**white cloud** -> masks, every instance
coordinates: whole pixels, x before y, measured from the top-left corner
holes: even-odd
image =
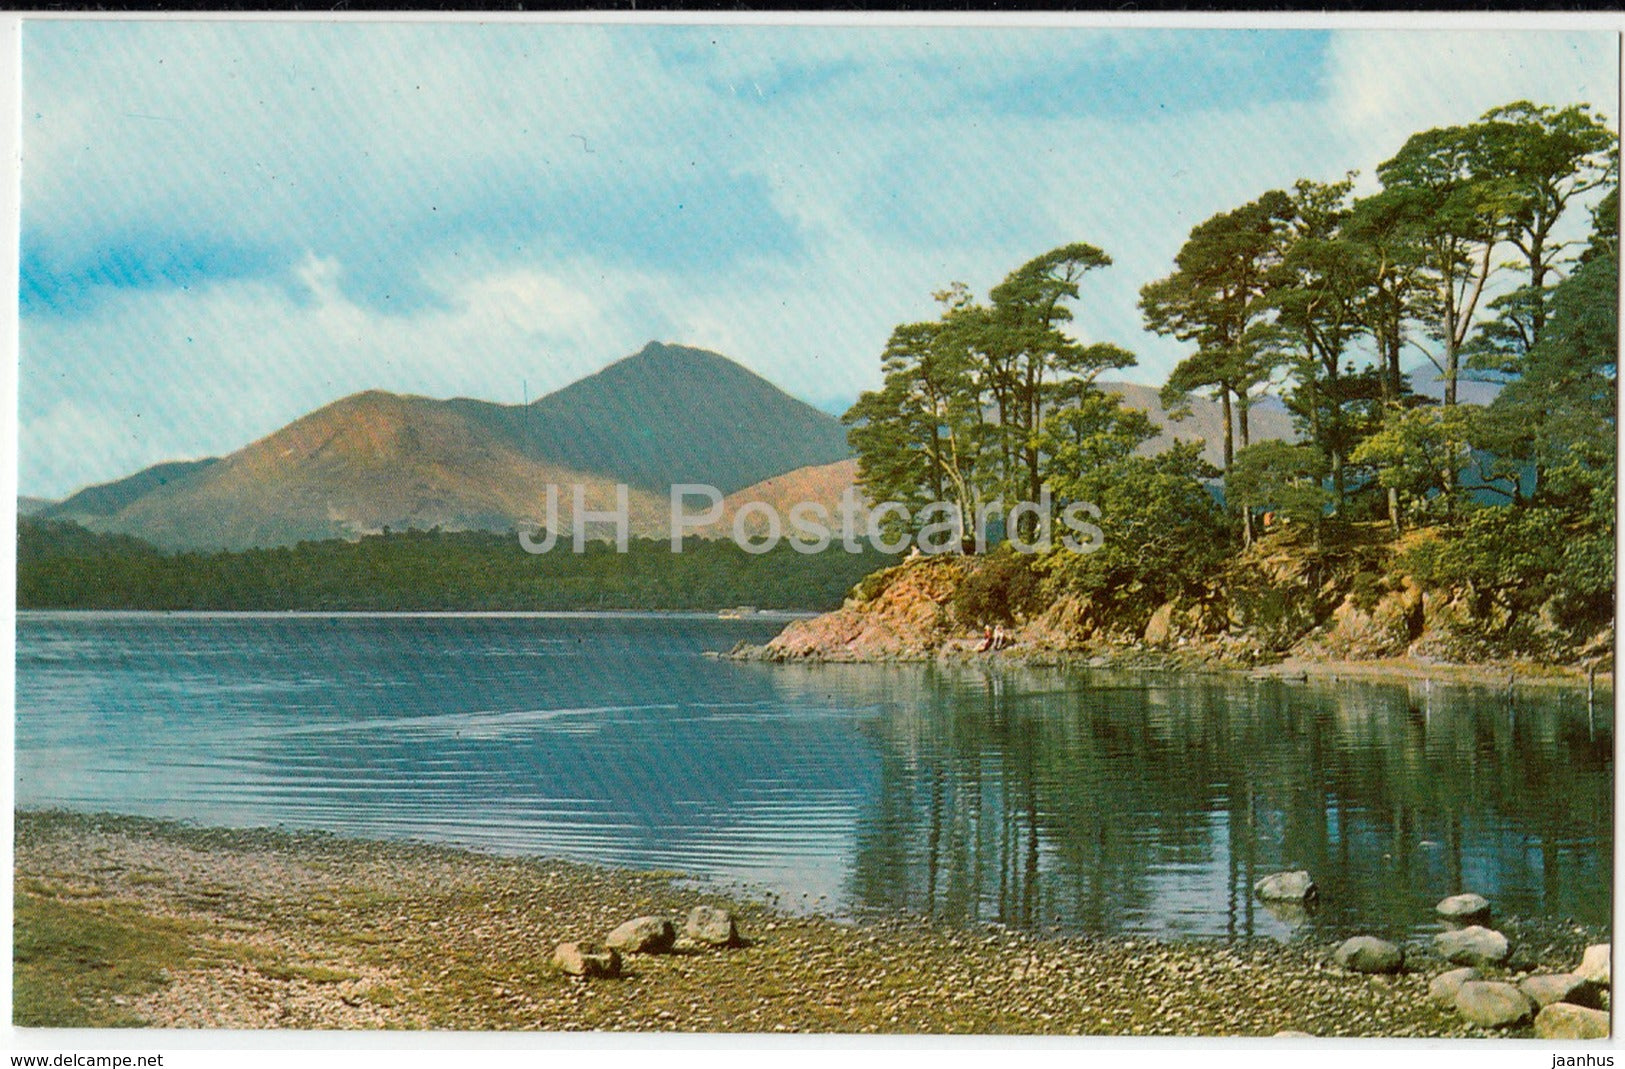
[[[832,406],[878,381],[878,354],[895,322],[934,315],[930,291],[960,279],[982,292],[1026,259],[1067,240],[1099,244],[1117,263],[1085,282],[1079,330],[1139,352],[1138,380],[1160,382],[1180,348],[1139,330],[1137,290],[1164,272],[1193,224],[1295,179],[1373,170],[1413,130],[1467,120],[1508,99],[1589,100],[1613,114],[1616,38],[1605,34],[1345,32],[1331,35],[1321,70],[1302,70],[1303,92],[1254,96],[1214,83],[1212,105],[1123,114],[1106,109],[1000,110],[989,95],[1022,79],[1087,77],[1087,60],[1167,65],[1199,47],[1181,33],[1003,34],[975,31],[618,30],[586,27],[38,23],[25,34],[25,235],[58,260],[100,271],[110,242],[220,241],[237,277],[210,278],[213,265],[166,264],[191,287],[101,287],[86,308],[24,314],[22,377],[22,492],[58,494],[165,458],[224,452],[342,394],[368,388],[513,401],[560,386],[656,338],[717,348],[806,399]],[[1282,40],[1203,36],[1200,47],[1244,53]]]

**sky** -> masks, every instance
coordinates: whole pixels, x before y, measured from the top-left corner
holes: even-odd
[[[1192,225],[1302,177],[1330,180],[1359,169],[1362,182],[1415,131],[1467,121],[1506,101],[1589,102],[1613,121],[1618,109],[1618,38],[1602,31],[1030,29],[1026,28],[32,21],[23,31],[19,377],[19,492],[54,498],[160,461],[225,454],[332,400],[363,389],[517,402],[552,391],[658,339],[720,351],[818,407],[837,413],[880,379],[879,356],[893,325],[937,315],[931,294],[956,280],[984,293],[1023,261],[1069,241],[1098,245],[1115,263],[1083,280],[1074,332],[1131,349],[1140,362],[1122,377],[1159,385],[1184,349],[1141,328],[1138,289],[1166,273]]]

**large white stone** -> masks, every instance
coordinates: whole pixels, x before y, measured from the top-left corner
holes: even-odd
[[[1601,993],[1597,985],[1575,973],[1532,975],[1518,982],[1518,987],[1540,1007],[1559,1002],[1598,1009]]]
[[[1528,1021],[1535,1013],[1534,1003],[1515,986],[1508,983],[1484,981],[1470,981],[1461,985],[1456,998],[1456,1010],[1463,1018],[1476,1025],[1487,1028],[1509,1028]]]
[[[1403,967],[1403,951],[1396,944],[1368,935],[1351,937],[1338,947],[1334,954],[1334,962],[1352,972],[1372,974],[1396,973]]]
[[[1610,1017],[1607,1012],[1578,1006],[1563,1002],[1557,1002],[1544,1007],[1535,1018],[1534,1029],[1537,1038],[1563,1040],[1607,1039],[1610,1034]]]
[[[1303,870],[1273,873],[1255,883],[1255,892],[1258,897],[1266,900],[1303,901],[1317,895],[1317,889],[1308,872]]]
[[[1588,947],[1576,972],[1580,976],[1602,986],[1611,986],[1611,944],[1601,944]]]
[[[1506,937],[1499,932],[1475,925],[1461,929],[1442,932],[1435,936],[1434,945],[1439,954],[1447,960],[1457,964],[1478,966],[1499,964],[1505,961],[1510,953],[1510,945]]]
[[[1436,905],[1436,912],[1446,922],[1460,925],[1487,924],[1490,918],[1490,903],[1482,896],[1475,893],[1464,893],[1447,897]]]
[[[1429,995],[1431,1000],[1443,1007],[1453,1007],[1461,986],[1467,982],[1481,979],[1483,974],[1475,967],[1464,967],[1445,972],[1434,978],[1429,984]]]

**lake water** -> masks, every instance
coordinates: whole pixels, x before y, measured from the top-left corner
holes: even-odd
[[[17,628],[16,803],[112,811],[235,826],[286,826],[672,870],[777,896],[778,904],[844,915],[904,911],[956,923],[1114,934],[1286,937],[1301,919],[1273,915],[1252,899],[1251,884],[1279,868],[1308,868],[1323,891],[1313,927],[1404,934],[1433,928],[1432,903],[1463,888],[1490,896],[1500,914],[1607,925],[1611,911],[1613,720],[1605,695],[1591,712],[1581,691],[1448,688],[1444,686],[1258,682],[1226,677],[927,666],[781,666],[708,660],[702,652],[767,639],[782,620],[590,615],[438,616],[22,613]]]

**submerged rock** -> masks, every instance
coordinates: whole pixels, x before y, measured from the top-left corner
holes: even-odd
[[[1458,964],[1479,966],[1500,964],[1506,960],[1510,952],[1510,944],[1502,933],[1480,926],[1474,925],[1462,929],[1443,932],[1435,936],[1434,945],[1439,954],[1447,960]]]
[[[728,947],[737,945],[740,941],[734,915],[726,910],[710,906],[702,905],[694,908],[688,915],[684,929],[685,935],[695,942],[709,946]]]
[[[1508,982],[1470,981],[1460,985],[1455,1004],[1457,1011],[1463,1018],[1476,1025],[1487,1028],[1505,1028],[1523,1024],[1535,1015],[1534,1003],[1516,987]]]
[[[1534,1029],[1537,1038],[1563,1040],[1606,1039],[1610,1034],[1610,1015],[1605,1011],[1583,1007],[1563,1002],[1556,1002],[1542,1008],[1535,1018]]]
[[[1261,902],[1264,910],[1277,920],[1291,927],[1298,927],[1307,923],[1313,914],[1316,900],[1312,895],[1310,898],[1302,901],[1266,899]]]
[[[1584,953],[1582,961],[1576,972],[1580,976],[1602,986],[1611,986],[1611,944],[1590,945]]]
[[[1431,1000],[1442,1007],[1453,1007],[1461,986],[1465,983],[1482,979],[1481,971],[1473,967],[1465,967],[1447,971],[1434,978],[1429,985],[1429,996]]]
[[[627,921],[612,931],[604,940],[610,948],[630,953],[664,953],[671,950],[676,940],[676,928],[669,919],[655,916],[643,916]]]
[[[604,947],[589,941],[560,943],[556,948],[553,960],[555,967],[568,974],[588,978],[612,978],[620,975],[621,965],[620,955],[615,949]]]
[[[1301,902],[1318,896],[1318,890],[1307,871],[1297,870],[1271,874],[1258,881],[1255,885],[1255,892],[1258,897],[1265,900],[1292,901]]]
[[[1491,914],[1490,903],[1483,896],[1473,893],[1464,893],[1447,897],[1436,905],[1436,912],[1445,922],[1463,926],[1488,924]]]
[[[1585,1007],[1598,1008],[1600,1004],[1600,990],[1593,982],[1575,973],[1532,975],[1520,981],[1517,986],[1540,1007],[1559,1002]]]
[[[1352,972],[1371,974],[1397,973],[1403,966],[1403,951],[1396,944],[1371,936],[1365,935],[1352,937],[1339,946],[1334,954],[1334,962]]]

